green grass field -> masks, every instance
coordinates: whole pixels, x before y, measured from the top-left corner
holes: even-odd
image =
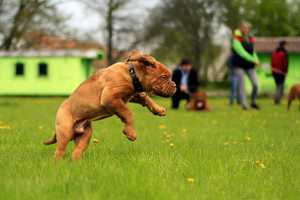
[[[69,144],[65,160],[58,162],[53,161],[55,145],[49,146],[43,146],[42,141],[52,135],[55,113],[58,105],[62,102],[63,98],[0,98],[0,199],[40,199],[150,199],[231,199],[266,199],[270,200],[283,199],[300,199],[300,113],[295,102],[290,112],[286,112],[285,106],[275,107],[270,99],[260,99],[261,111],[243,111],[238,107],[228,107],[226,99],[212,99],[210,103],[213,110],[209,113],[198,113],[186,112],[182,109],[178,111],[169,111],[166,117],[162,118],[153,115],[144,108],[138,105],[131,105],[135,118],[135,122],[138,138],[136,142],[129,142],[121,132],[122,128],[121,122],[115,117],[95,122],[93,138],[97,138],[99,143],[91,143],[82,161],[78,162],[72,162],[69,157],[74,143]],[[157,100],[164,105],[169,106],[169,100]]]

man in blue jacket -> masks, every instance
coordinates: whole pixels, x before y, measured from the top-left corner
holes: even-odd
[[[192,68],[192,64],[190,60],[186,59],[182,59],[180,64],[178,68],[176,68],[173,72],[172,79],[176,84],[177,89],[176,93],[172,96],[172,108],[174,109],[178,109],[179,107],[180,101],[185,98],[188,102],[190,99],[190,95],[193,93],[197,92],[198,84],[199,86],[198,80],[197,71]]]

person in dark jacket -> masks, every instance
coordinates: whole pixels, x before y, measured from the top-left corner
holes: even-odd
[[[280,104],[284,91],[284,84],[286,75],[288,71],[288,53],[286,49],[285,50],[286,41],[281,41],[278,46],[276,50],[272,53],[272,58],[271,62],[272,68],[272,74],[275,81],[276,86],[276,90],[274,98],[274,101],[275,105]]]
[[[192,68],[192,64],[190,60],[186,59],[182,59],[181,62],[178,67],[174,70],[172,75],[172,79],[176,84],[177,89],[176,93],[172,96],[172,108],[175,109],[179,108],[180,102],[182,99],[186,99],[188,102],[190,99],[190,95],[193,93],[197,92],[198,84],[199,86],[197,72]]]

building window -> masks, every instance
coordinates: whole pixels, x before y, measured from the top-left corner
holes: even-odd
[[[16,63],[15,68],[15,75],[18,76],[24,76],[24,64],[22,63]]]
[[[48,76],[48,64],[46,63],[39,63],[38,66],[38,74],[40,77],[44,77]]]

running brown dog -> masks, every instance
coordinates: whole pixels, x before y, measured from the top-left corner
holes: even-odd
[[[186,108],[187,110],[192,111],[210,111],[210,109],[208,105],[207,98],[207,97],[206,93],[202,92],[196,92],[191,95],[191,98],[189,102],[187,103]]]
[[[79,85],[70,97],[61,104],[57,112],[55,126],[55,133],[54,137],[43,143],[47,145],[57,143],[55,154],[55,159],[61,159],[65,152],[68,143],[71,139],[75,141],[75,147],[72,154],[72,159],[77,160],[81,158],[82,154],[87,147],[92,135],[92,128],[91,121],[100,120],[114,115],[118,116],[124,124],[123,132],[130,141],[136,140],[136,132],[133,123],[133,114],[126,105],[128,101],[140,104],[147,107],[153,114],[161,116],[166,115],[166,109],[153,101],[146,93],[152,93],[164,97],[170,97],[176,92],[176,86],[174,82],[170,80],[172,74],[167,67],[151,56],[143,54],[138,51],[133,51],[129,56],[125,62],[117,63],[107,68],[98,71],[88,79]]]
[[[288,101],[287,110],[289,110],[292,102],[293,100],[298,99],[300,102],[300,84],[296,84],[292,86],[289,92],[288,97]],[[300,110],[300,106],[299,104],[299,108]]]

